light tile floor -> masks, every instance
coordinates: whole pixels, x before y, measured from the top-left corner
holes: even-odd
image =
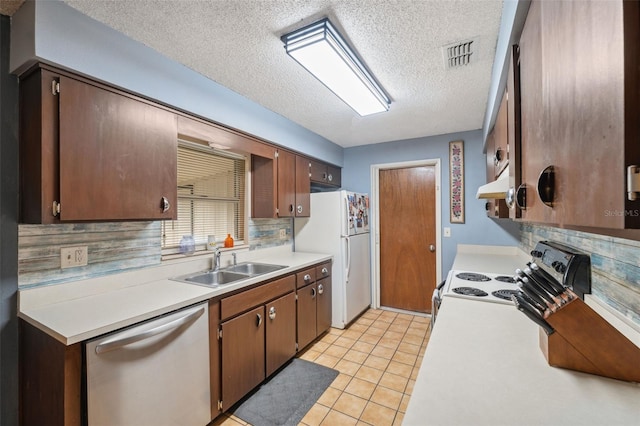
[[[296,356],[338,370],[340,374],[309,411],[302,420],[301,425],[311,426],[322,425],[336,426],[341,425],[401,425],[430,334],[429,318],[382,310],[369,309],[345,330],[332,329],[308,348]],[[224,414],[211,425],[235,426],[248,424],[237,417]]]

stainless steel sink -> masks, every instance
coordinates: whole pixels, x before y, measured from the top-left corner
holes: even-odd
[[[249,275],[226,271],[227,270],[219,270],[215,271],[209,271],[201,272],[184,277],[181,280],[194,283],[208,285],[223,285],[232,283],[241,280],[249,278]]]
[[[225,268],[224,267],[224,271],[229,271],[237,273],[245,274],[250,276],[254,276],[268,273],[283,269],[288,266],[248,262],[246,262]]]

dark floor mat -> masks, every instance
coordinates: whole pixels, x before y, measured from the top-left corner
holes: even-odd
[[[234,415],[255,426],[298,425],[300,421],[338,375],[338,371],[307,361],[295,357],[289,364],[266,382],[256,391],[232,411]]]

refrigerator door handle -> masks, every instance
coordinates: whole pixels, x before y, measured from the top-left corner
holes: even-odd
[[[347,282],[348,284],[349,279],[350,269],[351,255],[351,251],[350,240],[349,236],[345,236],[346,246],[346,254],[347,256],[345,274],[345,282]]]

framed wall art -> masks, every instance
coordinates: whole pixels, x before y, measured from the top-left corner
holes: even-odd
[[[465,223],[465,209],[464,186],[464,141],[460,140],[458,141],[451,141],[449,144],[449,159],[450,181],[450,223]]]

